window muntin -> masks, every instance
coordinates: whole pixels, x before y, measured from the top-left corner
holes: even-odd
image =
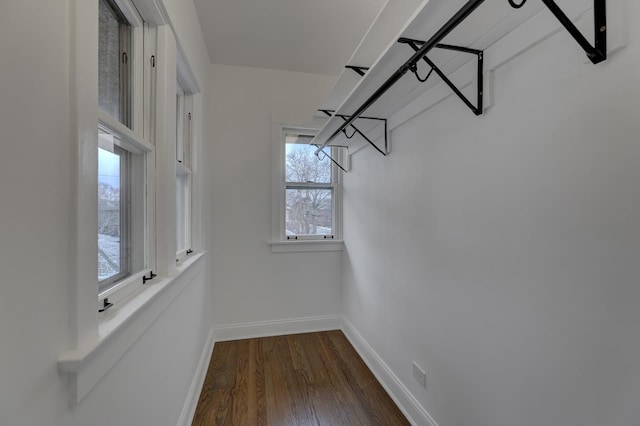
[[[131,127],[131,103],[132,99],[130,87],[131,76],[130,55],[132,43],[132,27],[124,16],[113,2],[109,0],[99,0],[99,48],[98,52],[99,68],[99,107],[104,111],[126,126]]]
[[[322,239],[333,238],[337,233],[336,219],[337,201],[336,195],[339,171],[328,158],[319,159],[315,154],[316,147],[308,144],[313,138],[314,134],[291,130],[284,133],[285,148],[284,153],[284,214],[283,239]],[[338,155],[339,148],[331,148],[333,155]]]

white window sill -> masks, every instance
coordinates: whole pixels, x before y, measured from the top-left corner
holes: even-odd
[[[154,322],[160,315],[193,280],[197,274],[196,264],[207,252],[200,252],[192,254],[178,265],[176,274],[168,277],[157,277],[140,291],[99,315],[99,325],[96,338],[80,349],[65,353],[58,359],[58,368],[61,373],[69,375],[70,391],[70,405],[74,405],[81,401],[97,383]]]
[[[271,241],[267,243],[271,246],[271,251],[274,253],[303,252],[315,252],[338,251],[343,251],[344,247],[343,240],[293,240],[289,241]]]

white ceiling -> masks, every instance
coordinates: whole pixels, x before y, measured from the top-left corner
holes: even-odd
[[[194,0],[196,5],[208,50],[213,63],[285,70],[321,74],[338,75],[346,64],[386,0]]]

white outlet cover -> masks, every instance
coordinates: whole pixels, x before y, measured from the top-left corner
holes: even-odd
[[[422,387],[426,388],[426,374],[423,369],[418,366],[415,362],[412,363],[413,369],[413,375],[416,380]]]

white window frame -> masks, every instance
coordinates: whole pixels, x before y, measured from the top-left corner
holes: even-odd
[[[299,235],[296,239],[288,238],[286,234],[285,218],[286,214],[286,192],[287,184],[285,179],[286,155],[286,145],[285,138],[287,133],[297,133],[307,135],[316,135],[320,128],[279,124],[274,122],[272,133],[273,156],[272,193],[272,227],[271,238],[269,242],[272,252],[325,251],[339,251],[343,249],[342,232],[342,172],[335,164],[331,163],[332,173],[331,187],[333,188],[332,201],[332,225],[333,238],[326,238],[321,235]],[[336,149],[331,153],[335,160],[339,162],[344,161],[345,154],[344,150]],[[327,184],[307,184],[311,187],[320,185],[326,188]],[[330,161],[327,157],[324,161]]]
[[[61,343],[64,348],[58,359],[58,369],[69,386],[69,404],[74,405],[81,401],[148,329],[184,289],[191,285],[202,271],[206,254],[198,231],[200,224],[200,208],[193,213],[195,230],[193,234],[198,251],[179,264],[175,263],[173,237],[165,230],[175,227],[171,206],[175,210],[175,160],[173,142],[175,135],[175,109],[176,53],[182,60],[178,64],[185,72],[195,97],[194,108],[198,115],[204,110],[197,80],[190,67],[162,2],[143,0],[115,0],[124,13],[140,14],[148,24],[128,18],[135,26],[134,31],[149,35],[142,43],[136,43],[133,48],[144,52],[143,72],[135,74],[131,82],[135,90],[134,95],[146,101],[134,104],[132,128],[121,128],[116,119],[99,111],[98,92],[98,0],[75,0],[70,10],[72,29],[70,33],[71,48],[69,80],[71,86],[69,107],[72,118],[72,131],[77,143],[77,168],[73,170],[75,191],[75,231],[70,237],[74,253],[70,274],[68,339]],[[147,255],[158,277],[144,285],[126,286],[129,295],[119,292],[125,299],[108,298],[115,305],[99,314],[97,261],[98,249],[97,241],[98,221],[97,207],[98,171],[98,123],[118,130],[124,140],[139,144],[138,148],[145,151],[147,176]],[[194,127],[192,154],[193,176],[197,176],[198,150],[201,129]],[[201,204],[199,179],[193,178],[193,203],[198,208]],[[157,122],[152,118],[157,114]]]
[[[192,194],[193,152],[193,94],[183,86],[189,83],[182,83],[186,80],[180,76],[180,68],[178,68],[178,75],[176,99],[176,140],[175,144],[176,160],[176,209],[183,209],[183,224],[178,219],[180,213],[176,211],[176,234],[178,235],[179,228],[183,226],[184,241],[176,240],[176,261],[180,262],[193,252],[191,247],[192,241]],[[185,179],[184,198],[182,206],[178,206],[179,198],[179,178]]]
[[[128,123],[124,123],[98,108],[98,125],[96,130],[101,129],[116,136],[122,143],[122,148],[142,157],[134,163],[136,168],[132,175],[145,182],[133,182],[138,191],[129,195],[133,201],[127,208],[143,211],[130,217],[138,218],[131,226],[137,236],[132,243],[144,246],[133,249],[142,257],[142,268],[129,274],[104,291],[98,291],[99,309],[120,302],[144,286],[143,276],[149,277],[156,268],[155,247],[155,219],[154,206],[155,168],[155,148],[150,138],[152,130],[155,126],[152,104],[155,96],[151,82],[155,81],[155,70],[145,59],[155,55],[155,29],[145,24],[135,7],[129,0],[112,0],[130,25],[131,50],[128,54],[128,63],[130,68],[128,85],[130,98],[129,103]]]

